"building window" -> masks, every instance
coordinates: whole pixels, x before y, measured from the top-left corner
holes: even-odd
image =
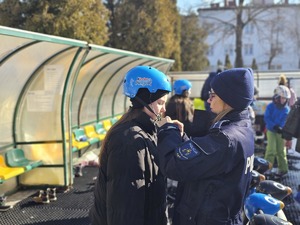
[[[212,23],[204,23],[204,25],[203,25],[205,30],[207,31],[208,35],[214,35],[215,31],[215,25]]]
[[[209,46],[207,53],[207,56],[213,56],[214,51],[214,47],[213,46]]]
[[[244,54],[247,55],[253,55],[253,44],[245,44],[244,47]]]
[[[233,55],[234,51],[234,48],[232,44],[228,44],[230,45],[225,45],[225,50],[224,48],[225,54],[225,55],[228,54],[229,55]]]
[[[233,25],[229,24],[225,24],[223,25],[224,27],[224,32],[226,33],[234,31],[233,30]]]
[[[276,54],[274,55],[278,54],[282,54],[283,52],[283,47],[282,43],[272,43],[271,46],[271,50],[272,54]]]
[[[249,34],[247,35],[252,34],[253,34],[254,30],[254,25],[252,23],[248,23],[245,27],[244,30],[245,34]]]
[[[282,69],[282,65],[278,64],[276,65],[271,65],[270,68],[272,70],[281,70]]]

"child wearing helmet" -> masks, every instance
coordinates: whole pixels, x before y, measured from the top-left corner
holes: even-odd
[[[171,119],[181,121],[184,125],[184,130],[188,136],[191,136],[193,132],[192,129],[193,118],[194,110],[193,103],[189,97],[191,92],[192,85],[190,81],[183,79],[179,80],[176,80],[173,85],[173,89],[175,94],[169,99],[166,105],[166,111],[165,115],[170,117]]]
[[[289,107],[293,106],[297,100],[297,96],[296,93],[292,87],[291,88],[290,82],[287,77],[283,74],[282,74],[279,76],[278,85],[283,85],[289,88],[291,97],[290,95],[289,101],[288,103]]]
[[[165,74],[154,68],[147,66],[137,66],[128,71],[124,79],[123,86],[125,95],[130,98],[132,105],[129,109],[110,129],[101,145],[99,160],[99,172],[96,183],[94,194],[94,204],[90,212],[90,218],[93,225],[105,224],[144,225],[165,225],[167,219],[165,214],[166,208],[166,194],[165,179],[158,166],[157,138],[155,125],[156,121],[160,120],[161,116],[165,111],[165,104],[167,99],[167,95],[171,90],[171,85]]]
[[[288,102],[291,96],[289,88],[283,85],[280,85],[275,88],[274,92],[273,101],[267,105],[264,116],[264,120],[266,125],[267,133],[267,138],[268,142],[266,148],[265,159],[273,164],[276,158],[278,165],[278,171],[274,174],[280,177],[284,175],[288,172],[288,164],[286,155],[284,139],[282,137],[282,128],[286,121],[290,109],[288,105]],[[271,174],[271,171],[267,172]]]

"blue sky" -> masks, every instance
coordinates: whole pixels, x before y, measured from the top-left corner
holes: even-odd
[[[177,0],[177,5],[180,9],[180,11],[188,11],[190,8],[195,9],[201,4],[201,0]]]

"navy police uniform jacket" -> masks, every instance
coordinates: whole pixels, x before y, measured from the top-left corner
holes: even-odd
[[[109,138],[107,148],[103,149],[99,170],[94,193],[94,205],[90,212],[90,218],[93,225],[166,225],[166,188],[165,179],[158,167],[158,159],[156,130],[153,122],[147,114],[141,112],[141,115],[131,121],[115,126]]]
[[[162,171],[168,178],[179,181],[177,190],[173,221],[173,225],[217,225],[242,224],[240,214],[250,183],[254,157],[254,136],[249,117],[248,110],[242,111],[231,111],[220,121],[214,124],[210,129],[207,135],[190,139],[185,136],[182,139],[179,129],[174,124],[168,123],[159,128],[158,135],[158,145],[160,165]]]

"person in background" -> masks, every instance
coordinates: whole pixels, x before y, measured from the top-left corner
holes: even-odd
[[[158,147],[160,167],[164,175],[171,179],[178,181],[173,222],[174,225],[185,225],[189,224],[198,225],[219,225],[242,224],[242,207],[250,184],[254,158],[254,135],[249,115],[248,107],[253,100],[254,86],[254,79],[252,69],[242,68],[233,68],[217,74],[211,83],[210,97],[208,100],[212,112],[216,114],[213,124],[205,136],[188,138],[183,131],[183,125],[176,121],[172,121],[168,116],[157,123],[158,127]]]
[[[291,88],[290,82],[283,73],[279,77],[278,84],[280,85],[284,85],[288,87],[290,91],[291,95],[290,99],[289,100],[288,104],[290,108],[295,104],[297,100],[297,96],[296,93],[292,87]],[[287,152],[288,155],[294,155],[297,153],[296,149],[298,140],[294,137],[291,137],[291,139],[287,138],[286,140],[287,140],[286,144]]]
[[[283,85],[279,85],[279,86],[275,88],[274,92],[273,101],[267,105],[264,115],[264,120],[266,125],[267,133],[266,131],[267,139],[267,143],[265,155],[265,159],[274,165],[275,157],[278,164],[278,171],[274,174],[280,177],[288,173],[288,165],[285,148],[285,141],[282,137],[282,129],[286,121],[290,109],[288,105],[288,101],[291,96],[289,88]],[[268,176],[272,171],[267,171]]]
[[[255,112],[257,109],[257,100],[259,92],[259,90],[255,85],[254,87],[254,94],[253,101],[250,105],[249,107],[250,119],[251,119],[253,128],[255,132],[255,142],[256,146],[255,149],[258,150],[259,150],[259,146],[263,144],[264,143],[265,135],[261,128],[257,129],[256,124],[256,112]],[[264,146],[262,149],[263,153],[265,150]]]
[[[283,132],[282,136],[286,141],[286,145],[287,149],[291,149],[292,147],[292,140],[294,137],[296,141],[295,146],[295,150],[294,150],[288,155],[300,157],[300,100],[297,100],[295,104],[292,106],[287,118],[286,122],[283,127]]]
[[[185,131],[188,136],[192,135],[193,131],[192,128],[194,109],[192,100],[190,98],[191,91],[192,85],[190,81],[183,79],[179,80],[176,80],[173,85],[173,89],[175,94],[167,101],[166,106],[166,111],[165,115],[170,117],[170,118],[174,120],[178,120],[184,124]]]
[[[257,87],[255,85],[254,88],[254,94],[253,101],[248,107],[249,112],[251,121],[253,126],[254,126],[255,122],[255,118],[256,118],[255,112],[253,108],[255,108],[255,103],[258,93],[259,92]]]
[[[194,110],[193,103],[190,97],[192,85],[190,81],[185,79],[181,79],[174,82],[173,87],[174,95],[167,101],[166,106],[166,111],[165,116],[169,116],[173,120],[177,120],[183,123],[185,132],[189,136],[193,135],[193,120]],[[167,198],[168,220],[168,224],[171,225],[172,223],[171,219],[173,215],[174,206],[174,202],[176,197],[176,190],[178,182],[167,178]]]
[[[157,140],[155,123],[161,119],[161,115],[165,112],[165,104],[167,100],[167,94],[171,92],[171,85],[165,74],[154,68],[147,66],[137,66],[128,71],[124,79],[123,87],[125,95],[130,98],[132,105],[129,109],[109,130],[101,146],[99,158],[99,171],[94,192],[94,204],[90,211],[91,225],[167,225],[166,210],[166,188],[165,179],[160,170],[158,163]]]
[[[284,74],[282,74],[279,76],[278,85],[283,85],[288,87],[290,91],[291,96],[289,100],[288,104],[290,107],[294,105],[297,100],[297,96],[296,93],[290,85],[289,81]]]
[[[210,107],[208,102],[207,101],[209,98],[209,92],[211,88],[210,84],[213,79],[218,73],[222,72],[222,69],[219,67],[216,72],[210,72],[207,78],[204,83],[204,84],[201,90],[200,96],[203,101],[204,101],[205,105],[205,109],[209,111],[210,111]]]

